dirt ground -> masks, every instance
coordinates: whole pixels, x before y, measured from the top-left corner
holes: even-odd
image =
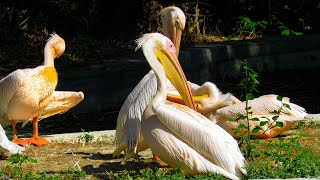
[[[120,171],[126,170],[130,171],[151,167],[159,166],[161,164],[151,161],[152,154],[150,149],[140,153],[138,158],[130,160],[125,164],[121,164],[123,156],[122,154],[116,158],[111,156],[114,149],[113,143],[114,137],[113,135],[106,135],[100,137],[96,140],[84,144],[78,141],[80,139],[75,137],[72,141],[61,138],[58,140],[49,140],[49,144],[44,146],[37,146],[27,145],[26,150],[22,155],[27,155],[29,159],[33,159],[37,160],[37,163],[24,163],[23,168],[24,172],[30,171],[37,172],[45,172],[49,174],[55,175],[69,169],[82,170],[87,173],[86,179],[91,179],[95,178],[102,179],[110,179],[111,174],[115,174]],[[4,159],[0,160],[0,169],[4,170],[6,166],[11,164]]]
[[[72,168],[85,171],[87,175],[86,178],[91,179],[95,177],[99,179],[109,179],[110,175],[124,170],[137,170],[161,164],[152,162],[150,158],[152,154],[150,150],[145,151],[140,153],[140,160],[134,160],[128,161],[125,165],[121,164],[122,157],[116,158],[111,157],[114,148],[113,143],[114,138],[113,134],[108,136],[102,136],[95,141],[84,144],[80,143],[76,139],[72,142],[63,141],[63,137],[59,140],[53,140],[47,145],[38,147],[30,145],[26,147],[26,151],[22,154],[28,155],[29,158],[38,160],[37,163],[28,163],[23,165],[24,171],[30,170],[31,171],[45,172],[48,174],[55,174],[66,170]],[[300,144],[304,146],[311,146],[315,152],[320,152],[320,144],[315,142],[319,142],[320,136],[320,126],[314,127],[300,127],[296,129],[292,129],[286,132],[281,136],[286,137],[291,137],[304,132],[306,136],[299,138]],[[10,163],[5,160],[0,160],[0,168],[2,169]]]

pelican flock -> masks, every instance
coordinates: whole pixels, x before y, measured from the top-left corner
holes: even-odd
[[[184,175],[192,175],[215,172],[231,179],[239,179],[247,175],[246,168],[247,163],[239,148],[237,140],[248,132],[244,130],[237,132],[233,131],[241,124],[248,124],[246,120],[232,122],[227,119],[235,118],[240,114],[246,115],[246,102],[242,102],[230,93],[223,94],[213,82],[207,82],[200,86],[187,80],[178,59],[182,31],[185,27],[186,18],[182,10],[174,5],[163,9],[160,13],[162,17],[163,34],[157,33],[148,33],[136,40],[136,50],[141,49],[151,69],[141,80],[127,97],[118,114],[115,141],[114,140],[115,149],[112,154],[114,158],[124,152],[124,163],[130,158],[134,157],[140,152],[149,148],[153,153],[169,166],[181,168]],[[47,41],[44,50],[44,64],[33,68],[15,70],[0,81],[0,153],[8,152],[13,154],[25,152],[24,146],[29,143],[39,146],[49,143],[46,139],[39,136],[38,129],[38,121],[57,114],[64,113],[81,102],[84,98],[83,92],[67,91],[56,91],[58,76],[54,64],[55,59],[62,55],[65,50],[65,40],[54,32]],[[277,100],[278,95],[268,94],[249,101],[250,112],[249,118],[258,118],[258,121],[250,121],[250,131],[257,126],[261,127],[260,131],[254,134],[255,138],[268,138],[275,137],[292,127],[295,122],[304,119],[307,114],[306,110],[297,104],[291,103],[289,97],[284,97],[282,101]],[[16,123],[20,122],[24,125],[32,120],[33,126],[33,136],[25,140],[19,139],[16,130]],[[13,134],[12,142],[8,140],[3,128],[12,124]],[[276,126],[274,121],[270,121],[276,115],[270,112],[281,108],[277,122],[282,122],[283,127]],[[259,126],[264,122],[265,126]],[[284,103],[290,107],[285,107]]]
[[[115,157],[121,154],[120,153],[124,151],[125,156],[123,162],[135,156],[139,152],[147,149],[148,147],[144,141],[143,137],[141,133],[141,118],[144,111],[146,107],[152,99],[156,92],[157,84],[155,75],[153,70],[150,70],[141,80],[127,97],[120,110],[118,116],[117,120],[115,144],[115,149],[113,153],[114,158]],[[175,44],[176,52],[179,52],[181,33],[185,26],[185,21],[186,21],[184,13],[179,8],[175,7],[168,7],[161,10],[160,14],[163,18],[163,30],[164,34],[168,35]],[[172,85],[170,85],[171,89],[174,89]],[[167,83],[170,84],[169,80]]]
[[[246,174],[245,166],[246,162],[240,151],[236,140],[227,132],[204,116],[195,111],[195,107],[188,83],[176,56],[176,51],[172,42],[166,37],[158,33],[144,34],[139,40],[137,40],[138,48],[142,48],[143,53],[154,72],[157,79],[157,92],[143,113],[141,127],[143,136],[149,147],[161,160],[171,166],[182,168],[184,175],[193,175],[201,173],[208,173],[215,172],[221,174],[230,179],[239,179]],[[168,77],[177,90],[178,90],[187,106],[176,104],[166,104],[167,88],[167,80],[166,76]]]

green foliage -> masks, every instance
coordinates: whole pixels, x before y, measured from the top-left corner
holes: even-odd
[[[151,0],[151,1],[145,3],[143,7],[143,9],[144,17],[140,20],[138,20],[137,27],[136,26],[137,32],[137,36],[140,36],[145,33],[154,32],[162,32],[161,27],[162,29],[162,24],[160,14],[159,16],[160,11],[164,8],[162,4],[155,0]]]
[[[181,169],[177,168],[173,168],[170,170],[166,170],[160,169],[156,167],[151,167],[153,168],[148,168],[138,171],[130,171],[132,172],[125,170],[123,171],[119,174],[113,175],[109,178],[112,179],[132,179],[142,180],[146,179],[159,180],[167,179],[174,180],[180,180],[189,179],[194,180],[211,179],[224,180],[228,180],[223,175],[214,173],[207,174],[203,174],[192,176],[184,176],[182,173]]]
[[[235,34],[231,35],[229,38],[237,40],[238,39],[244,39],[242,38],[248,39],[257,38],[261,37],[262,31],[264,31],[267,29],[268,23],[268,22],[264,20],[256,21],[251,20],[249,17],[243,16],[239,16],[238,19],[239,19],[236,23],[236,27],[232,29],[235,31]]]
[[[285,138],[278,138],[278,141],[272,140],[267,141],[267,149],[259,152],[259,160],[254,161],[250,163],[249,167],[247,168],[248,174],[248,179],[263,179],[294,178],[298,177],[302,178],[313,177],[320,177],[320,161],[318,160],[319,156],[314,153],[309,147],[304,147],[299,144],[298,140],[299,136],[297,137]]]
[[[24,174],[22,166],[26,163],[37,163],[37,161],[33,159],[29,159],[29,157],[25,155],[17,154],[15,154],[11,156],[6,160],[9,162],[11,162],[12,165],[14,165],[11,176],[14,177],[19,177],[21,180],[24,176],[24,178],[28,179],[28,177],[32,176],[32,173],[30,172],[28,172]],[[7,170],[8,168],[9,170],[13,167],[7,166]]]
[[[260,84],[258,80],[257,81],[258,73],[253,70],[248,64],[248,60],[244,60],[239,62],[242,67],[243,77],[240,81],[239,85],[242,91],[241,95],[241,99],[245,93],[246,99],[251,100],[254,98],[253,92],[260,92],[257,90],[257,86]]]
[[[82,135],[78,136],[78,142],[82,142],[83,144],[83,146],[87,143],[92,141],[94,138],[95,137],[88,132],[85,132],[84,129],[81,128],[81,129],[83,133]]]
[[[284,97],[278,96],[275,98],[283,104],[279,109],[273,111],[274,115],[271,119],[267,117],[255,118],[251,117],[253,113],[251,110],[252,107],[249,106],[249,101],[254,99],[253,93],[259,91],[255,88],[260,84],[257,79],[258,75],[253,69],[248,66],[248,62],[245,60],[241,61],[243,72],[244,70],[244,76],[241,80],[239,84],[242,90],[242,93],[245,94],[246,106],[245,108],[246,112],[245,114],[238,114],[235,119],[231,118],[228,120],[234,122],[238,122],[241,120],[245,120],[245,123],[240,123],[238,127],[233,130],[235,134],[240,133],[239,143],[244,154],[249,158],[253,158],[254,155],[251,154],[252,150],[257,147],[252,144],[251,137],[252,136],[259,132],[263,131],[261,137],[269,130],[273,128],[278,127],[282,128],[284,123],[277,121],[281,112],[285,108],[291,109],[289,104],[282,102],[283,98]],[[252,127],[252,121],[260,121],[259,125]]]

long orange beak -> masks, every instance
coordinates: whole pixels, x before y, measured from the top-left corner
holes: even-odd
[[[179,55],[180,45],[182,32],[181,29],[175,28],[176,29],[175,33],[175,37],[173,42],[175,46],[177,55],[178,58]]]
[[[165,51],[161,51],[156,49],[155,53],[158,59],[161,63],[166,73],[167,78],[168,78],[178,91],[185,103],[185,105],[195,110],[196,110],[196,106],[194,100],[192,96],[191,91],[184,73],[178,60],[176,54],[171,54]]]

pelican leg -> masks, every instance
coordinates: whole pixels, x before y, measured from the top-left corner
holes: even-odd
[[[153,153],[153,157],[151,159],[156,162],[160,163],[160,167],[169,167],[169,165],[165,163],[158,157],[154,154]]]
[[[14,120],[12,120],[13,137],[12,142],[16,143],[17,144],[22,146],[26,146],[28,143],[28,141],[26,140],[19,139],[16,134],[16,121]]]
[[[38,146],[42,146],[48,144],[48,142],[45,138],[39,137],[38,132],[38,117],[34,117],[32,122],[33,124],[33,136],[31,138],[27,139],[27,141],[34,145]]]

